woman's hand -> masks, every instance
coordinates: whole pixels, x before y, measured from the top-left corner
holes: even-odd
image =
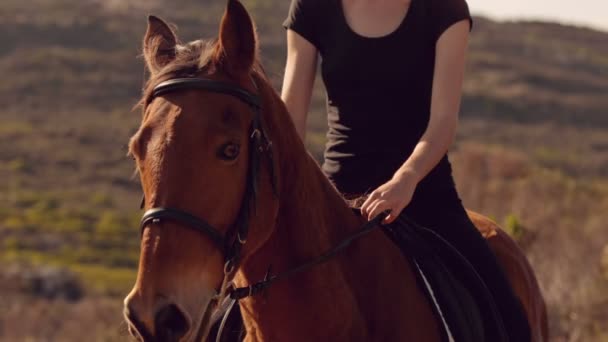
[[[363,204],[361,208],[362,214],[366,216],[369,221],[384,211],[390,211],[390,214],[384,219],[383,223],[388,224],[393,222],[410,202],[412,198],[418,182],[417,177],[410,173],[405,172],[397,174],[390,180],[376,189],[371,194]]]

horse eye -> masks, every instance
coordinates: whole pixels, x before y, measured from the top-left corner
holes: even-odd
[[[238,156],[240,151],[240,147],[238,144],[234,143],[228,143],[224,145],[223,145],[218,152],[218,157],[224,160],[230,161],[235,160]]]

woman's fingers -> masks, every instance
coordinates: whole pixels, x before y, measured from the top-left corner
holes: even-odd
[[[367,199],[366,199],[361,207],[361,211],[363,215],[368,215],[369,212],[373,203],[374,203],[379,196],[378,192],[377,191],[373,191]]]
[[[377,200],[372,205],[368,215],[368,220],[371,220],[381,213],[386,210],[390,210],[391,209],[389,203],[386,201],[381,200]]]
[[[393,222],[394,222],[398,215],[398,214],[396,211],[392,210],[390,212],[383,221],[384,224],[389,224]]]

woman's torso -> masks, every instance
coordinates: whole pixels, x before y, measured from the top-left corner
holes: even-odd
[[[430,116],[432,84],[435,59],[435,43],[437,38],[433,21],[433,0],[412,0],[408,3],[397,4],[394,10],[400,8],[401,12],[391,16],[385,24],[379,25],[359,20],[360,10],[355,7],[343,7],[341,0],[307,0],[316,6],[314,18],[314,42],[321,57],[321,73],[327,91],[328,129],[323,170],[342,193],[362,193],[369,192],[388,180],[410,155],[426,129]],[[446,155],[419,185],[415,195],[418,198],[442,196],[451,200],[457,199],[448,159]]]

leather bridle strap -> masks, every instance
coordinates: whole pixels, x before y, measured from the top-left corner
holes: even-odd
[[[346,248],[354,241],[364,236],[373,231],[380,226],[381,221],[387,216],[388,212],[384,212],[367,222],[359,229],[347,238],[331,249],[317,257],[303,264],[277,275],[272,276],[270,267],[263,280],[246,287],[237,288],[233,288],[228,291],[228,296],[220,298],[221,305],[227,309],[219,311],[212,317],[211,321],[214,322],[219,319],[219,315],[223,315],[216,337],[216,342],[222,341],[223,330],[230,315],[237,302],[242,299],[256,295],[268,288],[275,282],[283,280],[308,270],[333,258]]]
[[[209,237],[219,249],[223,252],[225,261],[224,270],[224,281],[217,295],[224,296],[228,280],[239,263],[242,245],[246,243],[250,218],[255,212],[255,204],[257,196],[257,186],[260,161],[259,153],[266,153],[268,157],[270,180],[274,195],[277,196],[277,190],[272,153],[272,143],[268,138],[261,123],[261,102],[260,97],[232,83],[197,77],[192,78],[176,78],[161,83],[154,88],[150,97],[150,101],[156,97],[177,91],[198,89],[210,92],[224,94],[235,97],[247,104],[252,110],[254,115],[251,124],[249,134],[249,163],[246,178],[245,192],[238,215],[231,229],[224,235],[207,222],[189,213],[177,209],[160,207],[149,209],[142,218],[141,223],[142,234],[146,226],[151,223],[157,223],[163,220],[170,220],[200,232]],[[282,277],[275,277],[272,281],[267,276],[268,285]],[[304,270],[300,269],[288,273],[297,273]],[[253,85],[257,89],[256,81],[252,78]],[[332,255],[327,255],[325,259],[329,259]],[[235,302],[230,305],[233,307]],[[312,264],[306,267],[312,267]]]
[[[246,242],[250,217],[255,210],[255,202],[257,195],[257,186],[261,152],[268,153],[269,169],[273,190],[276,196],[276,182],[274,174],[271,148],[272,144],[266,135],[261,122],[261,100],[258,96],[232,83],[204,78],[195,77],[191,78],[178,78],[165,81],[155,87],[151,95],[151,99],[174,92],[196,89],[214,93],[225,94],[236,98],[248,105],[254,111],[249,132],[249,163],[246,178],[245,192],[237,218],[229,231],[224,235],[204,220],[179,209],[158,207],[149,209],[141,219],[141,232],[150,223],[157,223],[163,220],[170,220],[200,232],[209,237],[213,242],[223,253],[225,261],[225,272],[227,277],[238,265],[242,243]],[[252,77],[253,87],[258,88]]]
[[[257,294],[267,288],[273,283],[306,271],[318,265],[328,261],[337,255],[346,248],[354,241],[366,235],[381,226],[381,222],[387,216],[388,212],[384,212],[367,222],[355,232],[331,249],[325,252],[319,256],[307,262],[289,270],[274,276],[270,274],[271,270],[269,269],[264,279],[247,287],[235,288],[229,291],[229,295],[232,299],[237,301]]]
[[[241,88],[226,82],[219,81],[201,78],[175,78],[161,83],[153,89],[152,98],[153,98],[177,91],[197,89],[205,90],[214,93],[221,93],[233,96],[238,98],[252,107],[259,109],[261,108],[259,97]]]
[[[171,208],[160,208],[153,208],[145,212],[141,220],[141,224],[142,232],[144,227],[150,223],[157,223],[166,219],[180,223],[185,226],[196,230],[209,237],[219,249],[223,250],[225,247],[224,237],[218,231],[205,221],[186,212]]]

